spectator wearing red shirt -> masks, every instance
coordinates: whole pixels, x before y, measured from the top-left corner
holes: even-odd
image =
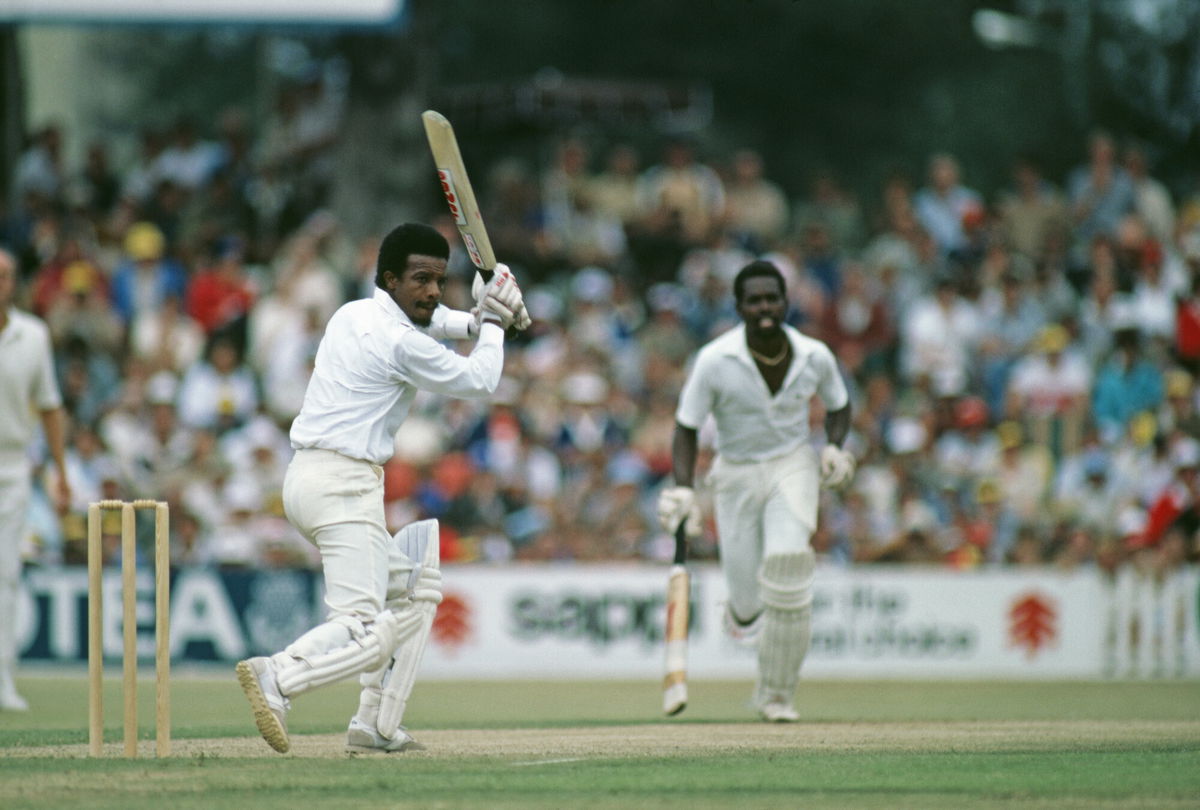
[[[96,271],[95,263],[89,255],[83,243],[77,235],[67,234],[55,256],[39,268],[31,281],[32,310],[35,314],[44,319],[59,299],[69,293],[64,288],[64,278],[67,268],[75,264],[84,263]],[[98,270],[94,274],[96,284],[100,286],[100,291],[106,298],[108,295],[108,281]]]
[[[1191,275],[1190,289],[1182,291],[1176,300],[1175,351],[1179,359],[1193,374],[1200,373],[1200,228],[1196,228],[1182,239],[1184,252]]]
[[[245,273],[241,240],[231,239],[222,239],[216,246],[213,263],[197,274],[189,286],[187,297],[187,313],[209,334],[245,316],[253,305],[256,298],[254,286]]]
[[[1176,470],[1175,479],[1150,507],[1145,531],[1130,540],[1129,545],[1137,548],[1157,545],[1169,531],[1179,529],[1189,538],[1195,537],[1200,530],[1200,441],[1185,436],[1171,451]]]

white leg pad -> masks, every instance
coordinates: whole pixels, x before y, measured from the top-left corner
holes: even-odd
[[[385,600],[390,606],[397,601],[413,597],[413,592],[424,568],[430,568],[437,573],[440,559],[439,547],[440,536],[438,520],[430,519],[415,522],[404,527],[393,536],[388,555],[389,576]]]
[[[756,699],[759,705],[772,698],[791,702],[799,677],[799,672],[811,640],[811,617],[812,587],[815,569],[815,556],[810,549],[800,553],[768,556],[764,561],[759,576],[764,608],[762,634],[758,649],[759,678]]]
[[[364,625],[349,617],[337,617],[310,631],[272,659],[275,665],[279,690],[284,696],[291,697],[321,686],[379,667],[389,656],[403,623],[399,617],[385,609],[371,624]]]
[[[403,716],[428,639],[437,607],[442,599],[442,578],[439,566],[439,530],[435,519],[411,524],[396,534],[390,559],[400,561],[401,565],[393,567],[389,578],[388,607],[402,617],[402,630],[391,659],[378,669],[363,674],[360,680],[362,687],[357,717],[362,723],[375,727],[384,738],[393,739],[401,725]],[[403,557],[410,561],[408,568],[403,567]]]

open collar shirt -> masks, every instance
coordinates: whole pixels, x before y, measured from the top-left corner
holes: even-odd
[[[472,316],[440,306],[429,329],[418,328],[385,291],[377,289],[372,297],[347,303],[337,310],[328,323],[316,354],[314,370],[305,394],[301,411],[292,424],[289,438],[294,449],[324,449],[376,464],[384,464],[394,453],[395,435],[406,417],[418,390],[464,399],[484,399],[496,390],[503,367],[503,331],[494,323],[484,322],[472,353],[464,356],[439,343],[439,338],[466,338],[465,322]]]
[[[809,440],[809,401],[815,395],[821,398],[828,411],[840,410],[849,403],[848,393],[834,357],[827,345],[785,324],[784,330],[792,350],[792,358],[782,386],[773,396],[748,350],[743,323],[704,345],[697,354],[680,396],[675,419],[684,427],[699,429],[711,413],[716,423],[716,449],[723,459],[740,463],[766,460],[789,454]]]

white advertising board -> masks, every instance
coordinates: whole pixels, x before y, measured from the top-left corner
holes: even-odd
[[[815,588],[812,647],[803,669],[808,677],[918,678],[1091,678],[1118,674],[1116,635],[1108,618],[1116,616],[1113,589],[1091,570],[1068,575],[1039,571],[952,572],[945,570],[819,568]],[[614,677],[653,678],[660,674],[666,568],[566,566],[506,569],[459,567],[446,571],[446,600],[438,616],[437,637],[427,652],[425,671],[433,677]],[[689,649],[689,673],[694,678],[751,678],[754,672],[754,654],[733,644],[721,630],[724,581],[714,566],[693,567],[693,625]],[[1173,611],[1184,610],[1190,617],[1180,628],[1182,649],[1170,666],[1175,674],[1199,675],[1200,640],[1196,632],[1197,576],[1194,570],[1185,573]]]
[[[1033,569],[963,572],[940,569],[818,566],[813,603],[812,647],[803,668],[805,677],[912,678],[1135,678],[1200,677],[1200,568],[1185,569],[1162,581],[1126,568],[1114,583],[1091,569],[1068,574]],[[666,565],[536,565],[444,567],[444,595],[422,667],[423,677],[450,679],[559,678],[624,678],[658,680],[662,673]],[[184,568],[172,575],[171,650],[175,661],[230,665],[241,657],[277,652],[316,623],[324,614],[320,574],[311,571]],[[86,571],[81,568],[31,568],[25,572],[16,623],[19,650],[27,661],[80,662],[86,658]],[[689,670],[691,678],[753,678],[755,653],[736,646],[720,628],[725,589],[719,569],[710,564],[691,566],[693,576]],[[104,578],[104,641],[106,656],[115,661],[121,650],[121,582],[119,569],[110,568]],[[153,576],[146,568],[138,571],[137,603],[139,651],[148,660],[154,653]]]

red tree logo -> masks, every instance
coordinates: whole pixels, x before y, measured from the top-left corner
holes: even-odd
[[[458,595],[451,593],[447,593],[438,607],[431,630],[432,638],[442,645],[452,647],[459,647],[471,633],[471,610],[468,604]]]
[[[1041,649],[1053,643],[1057,636],[1057,611],[1053,600],[1036,593],[1020,596],[1009,611],[1009,635],[1012,645],[1026,650],[1026,658],[1033,659]]]

